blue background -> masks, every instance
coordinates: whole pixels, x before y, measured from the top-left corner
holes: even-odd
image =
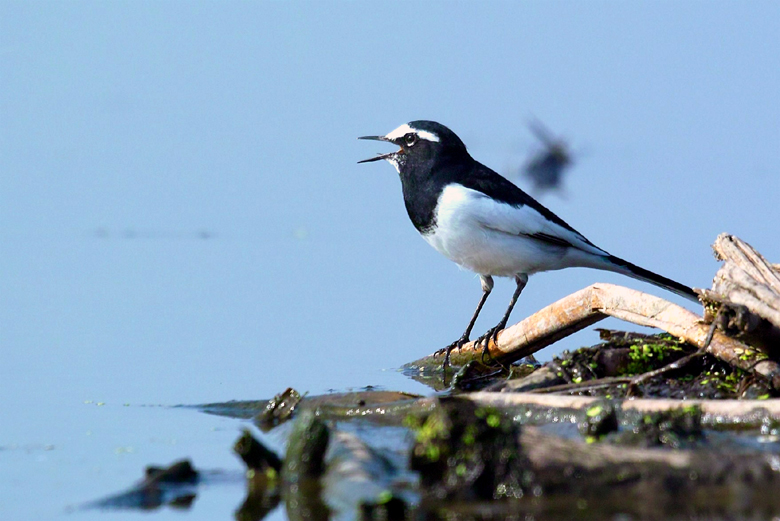
[[[40,518],[59,515],[65,507],[117,490],[139,477],[143,465],[191,455],[199,466],[240,469],[227,449],[239,430],[234,422],[140,407],[268,397],[290,386],[312,393],[370,385],[421,392],[425,389],[398,374],[395,369],[458,338],[480,295],[479,279],[448,262],[420,239],[406,217],[396,172],[387,164],[356,165],[357,161],[388,150],[382,144],[357,141],[356,136],[386,133],[411,119],[437,119],[458,133],[478,160],[511,177],[538,145],[526,125],[535,116],[570,142],[576,159],[561,196],[549,195],[541,201],[599,246],[643,266],[693,286],[708,287],[717,268],[709,244],[724,230],[737,235],[780,263],[777,224],[780,220],[780,4],[773,2],[371,2],[20,2],[0,1],[0,417],[0,501],[12,515]],[[514,311],[513,321],[598,280],[661,294],[661,290],[620,276],[589,270],[570,270],[533,276]],[[474,332],[494,326],[508,302],[514,284],[501,279]],[[224,502],[201,499],[193,513],[223,513],[239,503],[242,490],[229,491]],[[542,360],[563,349],[597,342],[597,334],[587,330],[542,352]],[[628,327],[614,320],[599,326]]]

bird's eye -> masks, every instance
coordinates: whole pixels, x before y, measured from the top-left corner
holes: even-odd
[[[417,135],[414,133],[408,133],[404,135],[404,140],[406,145],[409,146],[413,146],[417,141]]]

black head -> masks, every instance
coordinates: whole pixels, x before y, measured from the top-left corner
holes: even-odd
[[[396,152],[381,154],[367,160],[359,161],[359,163],[371,162],[383,159],[389,161],[400,173],[405,165],[428,163],[444,156],[467,154],[465,146],[458,136],[448,128],[436,122],[424,120],[417,120],[400,126],[385,136],[365,136],[358,139],[365,139],[385,141],[398,145],[400,149]]]

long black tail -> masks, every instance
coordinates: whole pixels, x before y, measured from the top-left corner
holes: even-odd
[[[698,295],[689,287],[670,279],[640,267],[620,258],[610,255],[606,259],[616,267],[612,270],[649,283],[668,290],[698,303]]]

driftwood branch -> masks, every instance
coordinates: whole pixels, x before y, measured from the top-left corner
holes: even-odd
[[[620,404],[620,409],[637,411],[643,413],[663,412],[676,410],[683,406],[695,406],[700,408],[705,420],[709,417],[716,418],[720,422],[745,422],[758,417],[768,416],[775,419],[780,419],[780,400],[686,400],[650,398],[646,399],[637,398],[612,401]],[[605,399],[598,397],[508,392],[474,392],[459,395],[463,398],[473,401],[482,406],[491,406],[503,409],[522,406],[536,406],[544,408],[565,409],[576,411],[583,411]]]
[[[748,244],[734,236],[725,233],[718,236],[713,246],[716,257],[725,262],[714,277],[712,289],[699,290],[702,299],[708,306],[709,315],[704,318],[714,318],[714,309],[720,310],[722,319],[720,327],[732,335],[769,352],[778,351],[780,343],[780,268],[767,262],[765,258]]]
[[[686,309],[658,297],[616,285],[600,283],[589,286],[550,305],[498,334],[497,342],[490,342],[488,352],[491,357],[501,363],[510,363],[534,353],[558,340],[610,316],[640,325],[661,329],[701,349],[705,348],[708,353],[738,368],[756,373],[768,379],[774,389],[780,389],[780,366],[749,346],[718,331],[714,333],[710,343],[706,342],[710,328],[701,317]],[[471,341],[458,352],[454,350],[451,357],[454,364],[462,364],[480,357],[482,348]],[[428,365],[440,360],[430,355],[412,365]]]
[[[767,262],[765,258],[748,244],[734,236],[724,233],[717,238],[713,247],[719,260],[723,260],[724,264],[714,278],[712,291],[724,296],[734,303],[744,305],[756,314],[780,327],[780,270]]]

